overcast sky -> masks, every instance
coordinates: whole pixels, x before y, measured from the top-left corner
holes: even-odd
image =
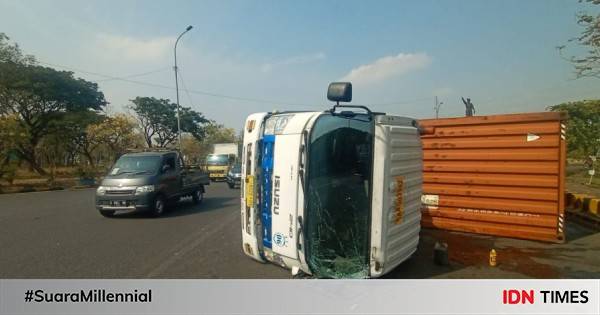
[[[179,43],[178,60],[181,73],[180,90],[181,104],[202,112],[209,118],[239,130],[248,113],[274,110],[327,109],[326,90],[329,81],[351,80],[354,90],[354,103],[368,105],[374,110],[419,118],[432,117],[435,94],[443,101],[441,116],[459,116],[465,114],[460,96],[471,97],[478,114],[542,111],[546,106],[573,100],[600,98],[600,79],[574,79],[572,67],[559,56],[556,47],[582,31],[576,23],[575,13],[588,7],[575,1],[212,1],[14,1],[0,0],[0,30],[44,64],[76,72],[77,76],[97,82],[109,102],[111,111],[120,112],[135,96],[151,96],[175,100],[173,65],[173,45],[177,36],[188,25],[195,26]]]

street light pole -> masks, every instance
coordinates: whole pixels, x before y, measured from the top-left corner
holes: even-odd
[[[181,37],[186,33],[192,29],[191,25],[186,28],[186,30],[179,35],[175,43],[174,50],[174,69],[175,75],[176,91],[177,113],[177,122],[178,142],[179,152],[182,153],[181,138],[180,114],[179,94],[178,85],[178,78],[177,55],[177,45]]]

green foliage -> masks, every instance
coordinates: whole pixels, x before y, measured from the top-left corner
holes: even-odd
[[[569,60],[572,63],[575,69],[576,78],[587,77],[593,77],[600,78],[600,14],[596,13],[584,12],[577,14],[577,23],[584,28],[580,35],[569,40],[584,48],[585,52],[584,56],[572,56],[565,59]],[[586,2],[592,5],[600,5],[600,0],[580,0],[580,2]],[[567,47],[563,45],[557,48],[562,52]]]
[[[85,111],[67,112],[60,119],[53,122],[50,137],[56,137],[63,142],[62,146],[72,154],[79,154],[83,156],[89,166],[93,168],[95,164],[94,154],[101,145],[90,140],[87,131],[88,126],[100,123],[106,119],[106,116],[98,112],[90,110]],[[79,163],[85,163],[83,161]]]
[[[227,128],[222,125],[212,122],[204,128],[205,135],[202,141],[198,141],[195,137],[183,136],[182,139],[182,151],[187,163],[192,165],[197,164],[201,164],[205,162],[206,156],[212,152],[213,144],[220,143],[226,143],[239,142],[239,139],[237,139],[235,130],[232,128]]]
[[[14,158],[15,157],[17,148],[25,142],[27,138],[25,130],[20,126],[15,116],[6,116],[4,117],[0,116],[0,178],[4,178],[11,182],[14,177],[16,169]]]
[[[567,148],[569,156],[575,158],[583,158],[589,155],[594,155],[600,148],[600,100],[588,100],[584,101],[570,102],[552,106],[547,109],[554,111],[559,111],[568,113],[567,137]]]
[[[213,122],[206,127],[206,137],[204,142],[211,145],[217,143],[229,143],[237,141],[235,129],[231,128],[227,128],[222,125]]]
[[[61,71],[36,65],[34,57],[23,54],[17,44],[9,45],[7,36],[0,33],[0,116],[15,116],[28,138],[15,149],[19,156],[41,175],[45,175],[46,171],[40,166],[37,150],[43,138],[53,132],[62,132],[56,129],[58,121],[70,113],[101,110],[107,103],[102,92],[98,90],[97,84],[73,76],[73,72]]]
[[[166,147],[177,141],[177,105],[166,99],[157,99],[153,97],[136,97],[132,102],[131,108],[136,114],[140,129],[143,135],[147,146],[150,147],[156,146],[161,147]],[[180,120],[182,132],[190,133],[195,138],[199,141],[203,140],[205,134],[204,125],[209,122],[202,114],[186,107],[180,107],[181,118]]]
[[[24,65],[33,64],[35,63],[35,58],[32,56],[23,54],[20,48],[17,43],[11,44],[9,42],[10,38],[4,33],[0,32],[0,63],[6,62],[10,62]]]
[[[127,116],[121,114],[114,117],[107,117],[98,123],[87,126],[87,140],[91,145],[100,146],[104,146],[106,150],[110,151],[112,161],[116,161],[117,158],[128,150],[142,145],[138,136],[135,132],[135,122]]]

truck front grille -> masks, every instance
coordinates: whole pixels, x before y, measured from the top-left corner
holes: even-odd
[[[131,195],[135,193],[135,190],[107,190],[106,193],[108,195]]]

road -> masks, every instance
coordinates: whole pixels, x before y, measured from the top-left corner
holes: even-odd
[[[289,278],[289,272],[277,266],[255,262],[244,255],[241,249],[241,238],[239,212],[239,190],[231,190],[223,183],[209,185],[203,204],[196,206],[185,200],[163,217],[154,218],[141,214],[126,214],[111,218],[103,218],[93,207],[94,189],[0,195],[0,278]]]
[[[0,278],[291,278],[289,271],[274,265],[255,262],[242,253],[239,211],[239,190],[231,190],[223,183],[209,185],[204,203],[195,207],[190,201],[181,203],[163,217],[154,218],[141,214],[126,214],[111,218],[103,218],[93,207],[94,189],[0,195]],[[567,244],[552,244],[426,229],[422,230],[418,252],[385,277],[394,278],[600,278],[600,233],[567,223]],[[436,241],[449,243],[450,266],[438,266],[433,263],[433,249]],[[488,253],[492,247],[498,251],[499,267],[488,267]]]

